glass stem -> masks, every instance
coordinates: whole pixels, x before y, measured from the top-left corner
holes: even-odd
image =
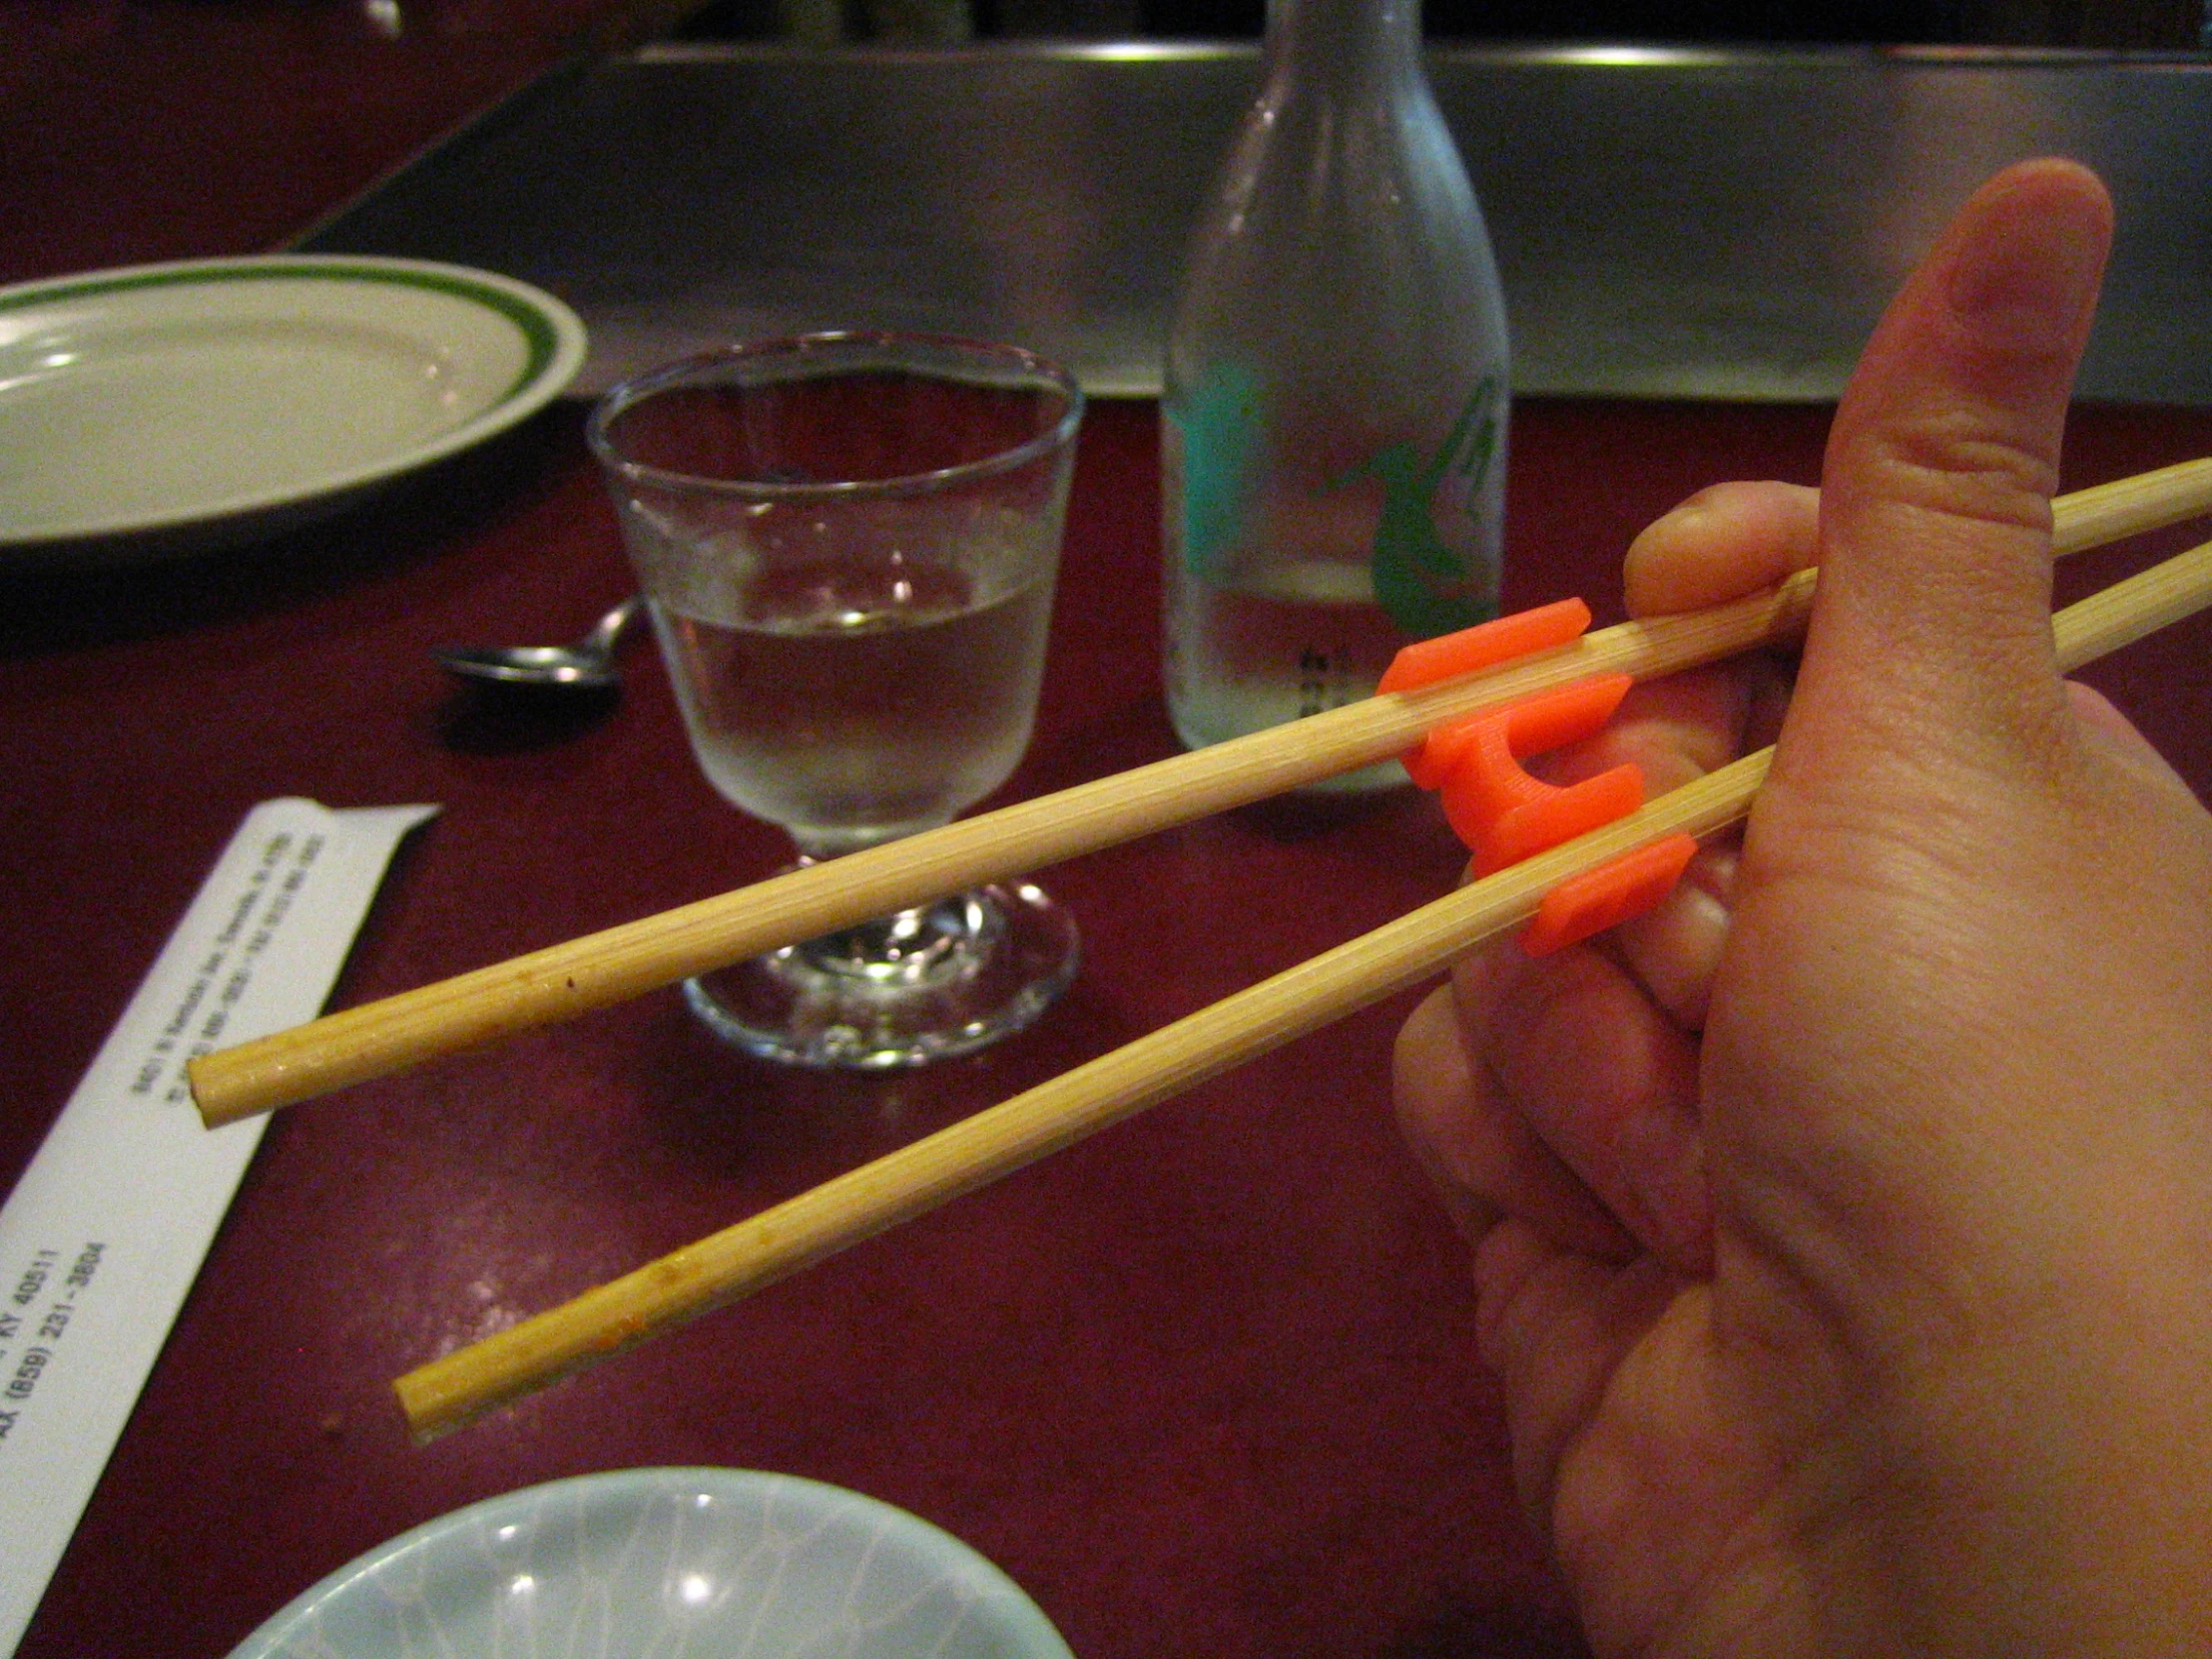
[[[889,836],[867,830],[842,830],[834,828],[811,827],[804,830],[787,828],[803,865],[820,863],[886,843],[890,840],[940,828],[951,820],[948,816],[940,821],[924,825],[918,830],[907,830],[897,836]]]

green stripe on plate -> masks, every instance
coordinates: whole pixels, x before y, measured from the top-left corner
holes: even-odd
[[[499,313],[516,326],[525,339],[526,363],[492,408],[507,402],[529,387],[551,362],[558,345],[557,331],[542,311],[515,294],[455,274],[397,269],[371,264],[319,263],[303,264],[189,265],[175,269],[38,284],[0,298],[0,311],[133,289],[198,284],[214,281],[336,280],[416,287],[472,302]]]

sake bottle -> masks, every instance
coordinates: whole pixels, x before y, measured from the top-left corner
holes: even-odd
[[[1366,698],[1401,644],[1484,621],[1496,613],[1508,407],[1508,354],[1501,291],[1485,224],[1422,67],[1418,0],[1271,0],[1259,95],[1240,126],[1218,189],[1197,230],[1166,350],[1162,411],[1166,677],[1169,711],[1182,742],[1196,748]],[[1393,762],[1322,786],[1362,791],[1405,781]]]

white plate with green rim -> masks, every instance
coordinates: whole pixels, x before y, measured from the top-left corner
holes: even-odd
[[[306,1590],[235,1650],[232,1659],[399,1659],[413,1655],[524,1655],[544,1659],[1073,1659],[1049,1620],[1009,1577],[966,1544],[903,1510],[836,1486],[781,1474],[736,1469],[666,1467],[614,1471],[557,1481],[483,1501],[403,1534]]]
[[[495,274],[421,261],[345,256],[275,256],[140,266],[0,288],[0,563],[111,562],[205,548],[272,532],[350,503],[363,492],[470,447],[526,418],[564,390],[584,360],[585,328],[570,307],[540,289]]]

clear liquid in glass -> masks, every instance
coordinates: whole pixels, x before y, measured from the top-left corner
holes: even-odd
[[[1042,670],[1052,593],[1049,569],[1008,591],[989,592],[963,570],[893,553],[878,560],[841,559],[766,569],[741,585],[724,615],[699,617],[662,604],[656,613],[697,758],[713,786],[741,809],[786,828],[811,856],[831,856],[940,825],[1005,782],[1028,745]]]

